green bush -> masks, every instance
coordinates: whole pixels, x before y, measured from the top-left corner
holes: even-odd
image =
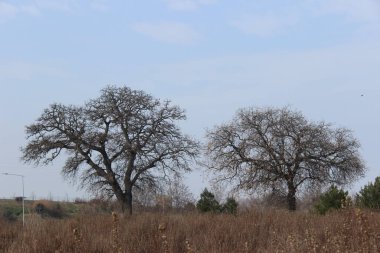
[[[22,213],[22,207],[14,206],[4,206],[2,210],[2,217],[9,221],[16,221],[18,218]]]
[[[368,208],[376,209],[380,209],[380,177],[376,177],[376,178],[374,183],[370,183],[360,190],[356,197],[356,202],[358,206]]]
[[[348,192],[341,189],[339,189],[335,186],[333,185],[324,193],[320,196],[320,200],[319,201],[314,207],[317,213],[321,214],[325,214],[329,211],[334,209],[338,209],[342,208],[342,206],[346,201],[348,196]]]
[[[224,213],[235,214],[237,213],[237,209],[238,205],[237,201],[232,197],[228,197],[230,198],[227,198],[226,203],[222,206],[222,210]]]
[[[201,193],[200,197],[201,197],[199,201],[198,201],[196,205],[197,209],[201,212],[220,212],[221,208],[219,203],[215,198],[214,194],[213,194],[207,190],[207,188],[206,187],[202,193]]]

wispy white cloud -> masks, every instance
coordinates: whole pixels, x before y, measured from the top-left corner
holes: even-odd
[[[131,72],[128,76],[135,83],[152,93],[164,98],[176,98],[173,102],[185,108],[191,123],[185,130],[196,134],[202,138],[204,134],[203,129],[230,119],[237,108],[249,106],[278,106],[291,105],[306,112],[316,120],[325,120],[339,123],[351,128],[362,114],[361,109],[372,111],[378,106],[377,98],[380,94],[380,88],[377,82],[380,62],[379,54],[380,46],[373,41],[369,42],[359,41],[348,45],[311,50],[288,50],[247,54],[227,54],[217,57],[206,57],[202,59],[153,65]],[[364,107],[360,94],[366,94],[366,107]]]
[[[107,0],[91,0],[90,3],[91,8],[98,11],[107,11],[109,7],[107,3]]]
[[[94,10],[100,11],[104,11],[108,10],[108,5],[107,0],[34,0],[39,8],[48,10],[64,12],[71,12],[79,10],[81,8],[87,8],[89,7]]]
[[[9,3],[4,1],[5,2],[0,2],[0,23],[3,22],[7,21],[8,19],[12,18],[18,14],[22,14],[35,15],[39,14],[39,10],[38,9],[35,5],[31,4],[27,5],[28,4],[18,5],[13,3]]]
[[[380,20],[380,0],[331,0],[327,1],[323,0],[312,0],[312,3],[316,4],[317,8],[316,9],[318,14],[340,14],[345,16],[349,19],[353,21],[360,21],[371,22]]]
[[[5,2],[0,2],[0,17],[7,17],[15,15],[18,11],[17,7],[9,3]]]
[[[16,17],[18,15],[27,15],[34,16],[38,15],[42,12],[47,11],[59,11],[68,12],[73,10],[77,7],[79,2],[76,0],[34,0],[26,1],[23,3],[6,0],[0,2],[0,23],[7,21],[12,18]]]
[[[38,15],[43,12],[51,11],[64,12],[73,12],[78,10],[84,7],[90,8],[97,11],[104,11],[108,10],[107,0],[43,0],[29,0],[24,2],[20,1],[16,2],[8,0],[0,0],[0,23],[4,22],[18,15],[24,14],[34,16]]]
[[[208,94],[201,94],[210,99],[216,91],[226,95],[226,99],[215,97],[221,101],[228,101],[227,97],[235,90],[239,90],[242,96],[238,99],[249,101],[254,97],[262,101],[267,100],[259,91],[263,90],[281,95],[292,90],[300,90],[307,91],[309,88],[321,92],[339,92],[343,90],[352,90],[371,89],[376,88],[380,93],[380,89],[376,82],[378,74],[378,67],[380,63],[380,59],[375,52],[379,52],[380,46],[372,41],[361,40],[348,45],[311,50],[280,51],[251,54],[226,55],[222,56],[155,66],[145,71],[149,73],[149,78],[142,74],[138,74],[139,83],[151,82],[154,87],[161,84],[179,86],[184,89],[188,86],[188,90],[200,95],[196,87],[211,87]],[[247,90],[242,94],[241,89]]]
[[[264,15],[260,15],[244,16],[238,19],[231,22],[232,25],[244,33],[249,34],[255,35],[261,37],[267,37],[279,34],[281,31],[294,25],[298,22],[298,18],[295,16],[283,16],[271,14],[266,14]]]
[[[191,27],[185,24],[176,22],[158,22],[154,23],[144,22],[140,22],[132,25],[132,29],[157,41],[175,44],[191,44],[197,41],[200,37],[199,33],[197,32]]]
[[[80,3],[80,1],[76,0],[35,0],[36,4],[39,7],[37,8],[55,11],[68,12],[72,11],[78,8]]]
[[[350,22],[360,23],[367,27],[370,26],[379,26],[380,22],[380,0],[309,0],[305,1],[295,1],[295,4],[285,10],[273,7],[267,9],[267,13],[259,12],[256,10],[251,10],[249,15],[240,15],[242,16],[229,23],[233,26],[244,33],[254,35],[260,37],[268,37],[278,35],[282,33],[286,33],[289,29],[296,26],[310,18],[325,18],[325,16],[331,16],[344,19]],[[244,13],[247,13],[247,10],[240,10]]]
[[[18,8],[21,13],[25,13],[26,14],[35,16],[40,14],[40,12],[37,6],[33,4],[29,4],[31,5],[22,5],[18,6]]]
[[[183,11],[190,11],[195,10],[204,5],[208,5],[213,4],[217,2],[217,0],[164,0],[164,1],[170,9],[174,10]]]

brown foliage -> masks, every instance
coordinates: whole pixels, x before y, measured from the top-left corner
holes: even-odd
[[[50,252],[111,252],[148,253],[171,252],[175,253],[196,252],[213,253],[242,252],[380,252],[380,214],[356,209],[347,209],[342,211],[321,216],[305,213],[270,210],[266,211],[253,210],[236,216],[191,214],[181,215],[139,214],[134,217],[115,215],[80,216],[65,220],[37,219],[33,217],[29,217],[24,231],[20,224],[8,223],[0,220],[0,252],[10,252],[14,253],[25,252],[31,253]]]

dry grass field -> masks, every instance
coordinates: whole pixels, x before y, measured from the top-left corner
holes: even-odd
[[[117,252],[140,253],[158,253],[162,252],[179,253],[200,252],[204,253],[275,252],[380,252],[380,213],[353,209],[348,209],[322,216],[300,212],[290,213],[286,211],[274,210],[255,210],[235,216],[231,215],[187,214],[169,214],[165,215],[148,213],[138,214],[131,217],[123,217],[119,214],[108,215],[104,214],[86,215],[78,215],[72,218],[60,219],[43,219],[36,215],[27,216],[27,225],[23,228],[21,223],[15,222],[0,221],[0,252],[20,253],[25,252],[35,253],[48,252],[56,253],[61,252]]]

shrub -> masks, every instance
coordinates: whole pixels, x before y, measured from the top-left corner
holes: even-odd
[[[64,215],[64,211],[62,208],[60,203],[55,203],[50,201],[42,200],[38,200],[40,201],[35,201],[32,206],[33,210],[42,217],[61,218],[62,218],[66,215]]]
[[[320,196],[320,199],[318,203],[314,206],[317,213],[321,214],[325,214],[329,211],[333,209],[340,209],[347,199],[348,195],[348,192],[341,189],[339,189],[335,186],[333,185],[324,193]]]
[[[184,205],[183,210],[183,211],[188,212],[192,212],[196,210],[196,206],[195,204],[191,202],[188,202]]]
[[[88,203],[91,207],[96,208],[94,209],[98,212],[109,212],[109,213],[113,211],[113,207],[110,205],[112,204],[111,202],[101,198],[94,198],[90,200],[89,199]]]
[[[14,206],[5,206],[2,211],[2,217],[9,221],[16,221],[18,217],[22,214],[22,207]]]
[[[222,206],[222,210],[224,213],[235,214],[237,213],[237,209],[238,205],[237,201],[232,197],[228,197],[230,198],[227,198],[226,203]]]
[[[370,183],[360,190],[356,197],[356,202],[359,206],[367,208],[379,209],[380,207],[380,177],[377,177],[374,183]]]
[[[221,208],[219,203],[215,198],[214,194],[208,191],[206,187],[202,193],[201,193],[200,197],[201,197],[199,201],[198,201],[196,205],[197,209],[201,212],[219,212]]]

